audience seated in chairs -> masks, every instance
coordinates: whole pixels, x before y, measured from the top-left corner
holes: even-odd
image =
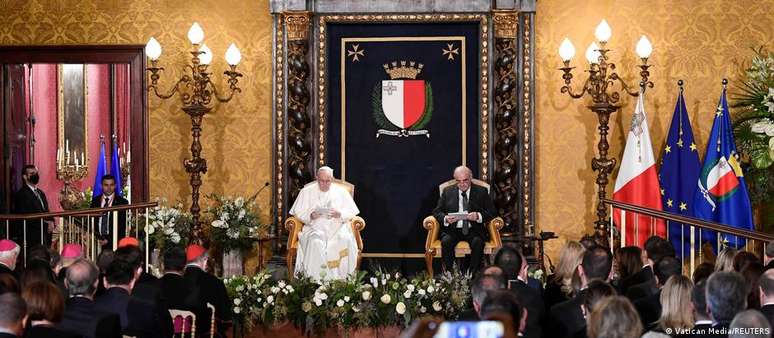
[[[155,304],[131,295],[142,269],[141,253],[138,247],[132,246],[125,246],[116,250],[113,261],[107,269],[104,281],[106,292],[95,300],[95,307],[100,311],[117,313],[120,317],[123,334],[140,338],[147,337],[171,337],[173,332],[171,318],[166,309],[159,304]]]
[[[186,255],[184,249],[177,247],[171,247],[165,251],[163,258],[164,264],[164,276],[160,279],[161,285],[161,293],[163,294],[166,306],[168,310],[180,310],[193,312],[197,319],[196,327],[200,336],[204,336],[209,332],[207,328],[210,321],[209,312],[204,301],[200,297],[198,287],[188,280],[183,277],[183,273],[186,263]],[[186,332],[183,328],[175,325],[175,333]]]
[[[54,283],[47,281],[37,281],[25,287],[21,295],[26,303],[27,307],[28,324],[24,334],[24,338],[76,338],[81,336],[74,333],[65,332],[55,327],[62,320],[64,311],[64,299],[59,288]]]
[[[526,327],[529,314],[527,309],[520,304],[518,298],[512,293],[505,290],[495,290],[486,292],[488,293],[480,307],[480,317],[486,320],[495,316],[499,313],[509,314],[512,322],[507,324],[512,325],[518,335],[524,337],[528,336],[526,332]]]
[[[201,302],[212,304],[215,308],[215,313],[217,330],[216,331],[219,337],[225,337],[232,318],[231,302],[229,298],[223,281],[206,271],[209,258],[207,251],[204,247],[194,244],[187,247],[186,252],[186,257],[187,263],[184,273],[184,277],[191,285],[197,285]],[[209,321],[207,321],[207,325],[202,327],[202,329],[210,330]],[[197,328],[201,326],[197,322]]]
[[[116,314],[102,311],[97,309],[93,300],[97,288],[99,272],[94,264],[87,260],[81,259],[72,264],[67,270],[65,282],[69,296],[65,303],[65,311],[62,321],[56,326],[61,330],[77,334],[85,338],[122,338],[120,317]]]
[[[622,293],[635,304],[639,299],[648,297],[657,293],[659,288],[655,279],[655,264],[665,257],[675,257],[675,250],[671,243],[665,239],[656,236],[652,236],[645,241],[645,247],[643,263],[645,264],[642,269],[641,276],[644,281],[638,284],[634,284],[627,288],[626,293]],[[662,279],[662,284],[666,282],[666,279]]]
[[[666,282],[673,276],[680,276],[682,271],[682,263],[674,257],[670,256],[662,257],[655,265],[654,270],[655,277],[654,282],[656,287],[655,291],[649,295],[640,298],[633,301],[633,303],[638,312],[642,321],[643,327],[650,328],[655,321],[659,319],[661,312],[661,297],[662,289]]]
[[[517,296],[517,297],[530,314],[526,323],[525,336],[529,338],[542,336],[542,328],[545,315],[545,308],[541,293],[542,289],[539,290],[528,285],[527,264],[522,254],[516,250],[510,247],[503,247],[497,253],[495,257],[495,264],[502,269],[506,287]]]
[[[484,273],[475,279],[471,288],[472,308],[462,313],[459,320],[475,321],[480,319],[481,307],[489,291],[500,290],[505,289],[505,282],[501,274],[486,274]]]
[[[550,309],[548,317],[545,328],[547,337],[573,337],[574,334],[583,328],[586,324],[581,308],[584,299],[578,293],[576,296],[569,300],[555,305]],[[589,248],[585,251],[582,262],[577,271],[580,281],[580,290],[585,289],[591,281],[595,280],[610,281],[612,274],[612,258],[610,253],[607,248],[597,246]]]

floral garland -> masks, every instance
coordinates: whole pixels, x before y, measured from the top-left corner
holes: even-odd
[[[757,203],[771,201],[774,196],[774,53],[766,53],[762,48],[755,51],[750,68],[746,70],[746,77],[740,90],[733,97],[732,107],[737,108],[734,124],[734,131],[737,144],[742,155],[742,160],[745,165],[745,176],[750,188],[751,200]]]
[[[235,198],[212,194],[207,197],[215,203],[206,211],[213,217],[210,223],[210,233],[212,242],[217,247],[226,251],[234,249],[240,250],[244,250],[248,249],[252,246],[253,242],[260,234],[266,230],[267,225],[260,224],[255,200],[257,195],[254,195],[246,199],[242,197]]]
[[[240,276],[224,280],[228,291],[233,300],[233,311],[236,318],[251,329],[254,325],[268,327],[288,321],[308,333],[336,327],[351,328],[392,326],[390,325],[408,326],[413,319],[425,316],[440,316],[452,320],[458,318],[459,314],[469,307],[471,275],[458,271],[446,272],[436,279],[421,274],[409,280],[398,273],[377,272],[367,280],[365,272],[358,273],[347,279],[317,282],[309,278],[299,278],[292,280],[271,280],[269,271],[265,270],[252,277]]]

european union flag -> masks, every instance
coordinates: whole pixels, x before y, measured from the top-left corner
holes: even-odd
[[[704,162],[698,180],[698,188],[694,197],[695,210],[694,215],[698,218],[721,223],[741,229],[753,230],[752,210],[742,170],[739,163],[734,140],[726,96],[725,84],[716,110],[713,126],[708,142]],[[739,247],[745,244],[744,239],[729,235],[718,236],[714,231],[703,231],[703,241],[709,241],[717,251],[717,242],[723,242],[726,246]]]
[[[693,205],[700,165],[699,157],[686,107],[682,87],[679,93],[663,153],[659,177],[662,189],[662,198],[664,210],[673,213],[688,216],[693,216]],[[670,222],[669,235],[671,241],[676,249],[679,257],[686,257],[690,255],[691,245],[690,241],[691,231],[690,225]]]
[[[105,149],[105,145],[103,141],[101,141],[100,154],[93,187],[93,196],[97,196],[103,194],[101,182],[103,176],[107,173],[107,169]]]
[[[122,180],[120,163],[119,152],[118,146],[116,141],[114,139],[113,149],[111,159],[111,175],[115,177],[115,194],[118,196],[122,196],[123,193],[122,188]]]

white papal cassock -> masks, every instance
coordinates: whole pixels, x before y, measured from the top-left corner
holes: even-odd
[[[358,251],[350,220],[358,214],[359,210],[348,191],[344,188],[332,183],[326,193],[320,190],[317,183],[308,185],[301,190],[289,213],[299,219],[305,224],[299,234],[297,254],[295,266],[295,272],[312,278],[316,280],[327,279],[343,279],[355,271]],[[332,209],[337,211],[342,215],[337,220],[324,215],[312,220],[311,213],[319,209]]]

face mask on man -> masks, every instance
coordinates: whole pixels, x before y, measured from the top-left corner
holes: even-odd
[[[39,183],[40,177],[38,173],[36,173],[29,176],[29,181],[30,183],[35,185]]]

